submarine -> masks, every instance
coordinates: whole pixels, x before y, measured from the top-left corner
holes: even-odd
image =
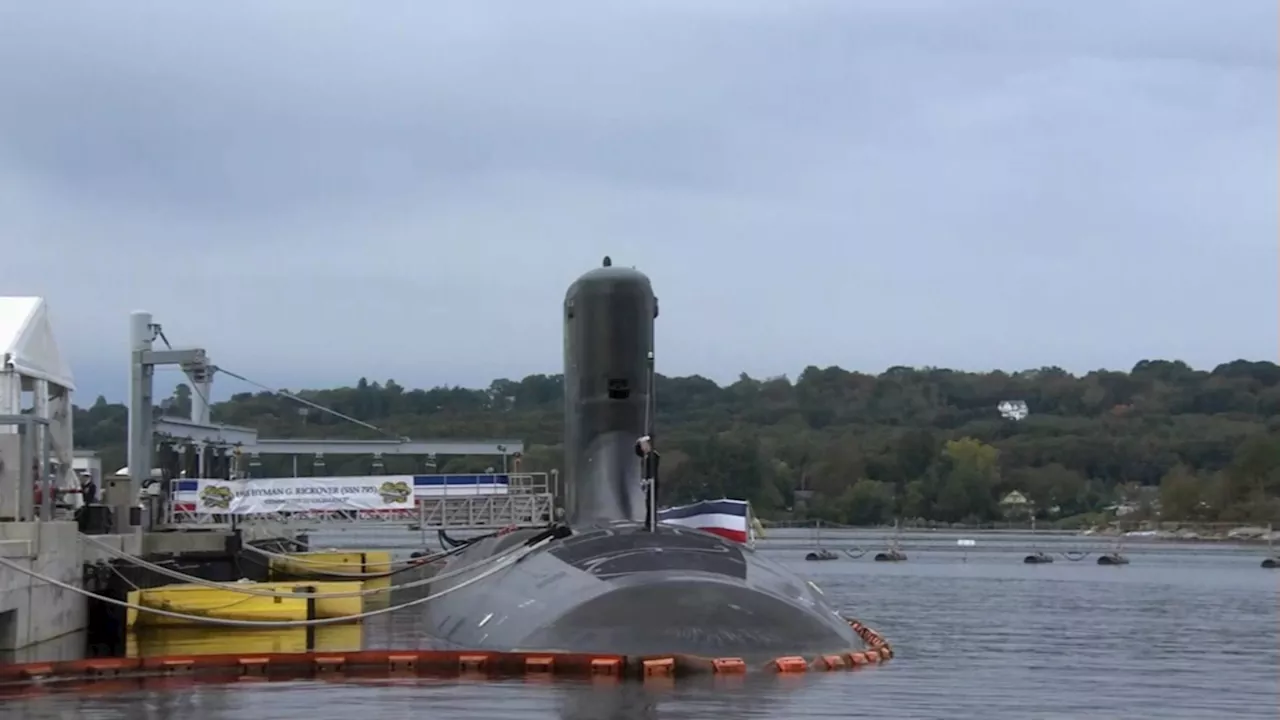
[[[585,273],[569,286],[563,303],[565,425],[561,517],[551,528],[532,528],[474,538],[440,569],[448,578],[432,584],[421,630],[449,647],[484,651],[593,653],[644,656],[736,657],[753,664],[784,656],[842,653],[863,644],[818,588],[752,548],[703,530],[657,523],[658,481],[655,446],[654,330],[660,309],[649,277],[636,269],[617,267],[606,257],[602,265]],[[526,554],[496,572],[489,560],[509,555],[523,544],[531,548]]]

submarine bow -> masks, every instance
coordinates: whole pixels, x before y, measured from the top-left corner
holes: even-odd
[[[565,405],[564,511],[569,531],[489,578],[437,598],[426,605],[429,633],[452,646],[486,650],[740,657],[750,662],[786,655],[838,654],[858,645],[860,639],[814,586],[751,548],[699,529],[659,524],[651,528],[644,525],[645,495],[635,441],[650,431],[653,402],[649,371],[658,306],[649,278],[638,270],[613,267],[607,257],[603,266],[585,273],[570,286],[564,299]],[[490,567],[485,561],[507,553],[547,531],[531,529],[482,538],[452,558],[445,570],[476,566],[433,585],[433,594],[461,584]]]

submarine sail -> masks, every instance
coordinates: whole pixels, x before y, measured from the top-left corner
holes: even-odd
[[[648,355],[652,352],[657,302],[648,276],[633,269],[614,267],[607,257],[604,266],[586,273],[569,287],[564,302],[564,331],[565,461],[561,477],[565,488],[565,520],[572,528],[604,521],[643,521],[645,499],[633,444],[645,433],[651,390],[648,386]]]
[[[645,496],[635,444],[649,430],[645,420],[653,405],[647,378],[658,306],[649,278],[636,269],[614,268],[607,257],[604,266],[587,272],[571,285],[565,296],[565,522],[553,539],[495,573],[489,561],[550,533],[546,529],[529,529],[481,538],[451,558],[430,592],[452,591],[425,604],[427,632],[451,646],[479,650],[737,657],[752,663],[782,656],[841,653],[860,644],[860,639],[814,586],[750,547],[699,529],[661,523],[650,529],[644,524]]]

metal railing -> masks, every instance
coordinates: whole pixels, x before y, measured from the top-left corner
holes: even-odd
[[[545,524],[551,520],[558,491],[558,473],[513,473],[507,475],[506,493],[478,493],[465,487],[433,486],[431,495],[417,496],[413,509],[373,510],[345,510],[269,513],[235,516],[225,513],[208,513],[192,509],[189,503],[177,502],[176,481],[163,481],[160,494],[163,504],[160,514],[162,527],[169,530],[230,528],[266,525],[291,529],[303,529],[336,525],[371,524],[398,525],[426,528],[492,529],[514,525],[525,526]]]
[[[522,527],[547,525],[551,521],[554,510],[554,498],[549,494],[513,494],[515,495],[462,498],[432,498],[418,504],[419,516],[413,526],[419,529],[431,528],[490,529],[513,526]]]

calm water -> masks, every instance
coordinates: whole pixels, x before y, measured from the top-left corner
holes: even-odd
[[[3,703],[0,714],[32,720],[53,718],[181,720],[308,719],[446,717],[455,720],[652,718],[656,719],[877,717],[964,720],[1087,718],[1276,718],[1280,683],[1280,573],[1259,568],[1266,548],[1128,541],[1122,550],[1134,561],[1126,567],[1098,567],[1093,555],[1079,563],[1059,558],[1053,565],[1025,566],[1021,557],[1034,544],[1045,550],[1103,549],[1114,541],[1064,537],[970,534],[979,544],[967,553],[956,547],[957,534],[904,535],[909,563],[876,564],[868,557],[813,564],[801,560],[812,535],[795,531],[776,533],[764,551],[784,559],[817,584],[849,614],[880,630],[893,643],[898,657],[886,665],[854,672],[788,677],[750,677],[737,682],[683,681],[667,687],[535,681],[485,682],[425,681],[305,682],[195,686],[176,691],[146,690],[92,694],[68,693]],[[366,647],[427,647],[410,611],[369,621],[363,631]],[[884,533],[827,533],[821,537],[827,547],[878,549]],[[384,533],[321,538],[317,545],[387,546],[406,537]]]

